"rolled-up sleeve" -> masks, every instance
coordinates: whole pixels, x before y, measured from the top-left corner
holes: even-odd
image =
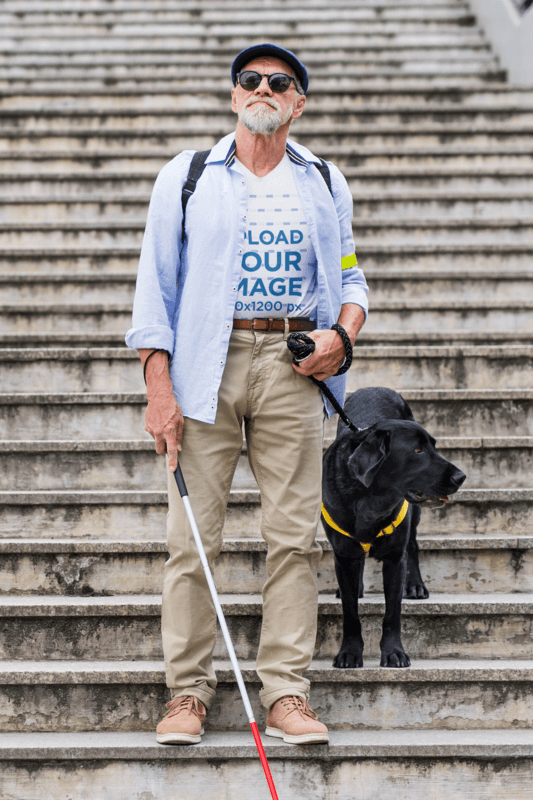
[[[185,151],[163,167],[156,180],[150,202],[140,258],[133,309],[132,327],[125,336],[126,343],[131,349],[158,348],[173,353],[175,332],[173,323],[177,298],[177,284],[180,267],[180,256],[182,221],[181,193],[191,161],[192,151]]]
[[[364,310],[366,319],[368,312],[368,287],[362,270],[358,268],[352,229],[353,205],[352,194],[344,177],[336,166],[328,162],[331,177],[333,197],[339,222],[341,239],[341,265],[342,289],[341,300],[342,304],[349,303],[357,304]]]

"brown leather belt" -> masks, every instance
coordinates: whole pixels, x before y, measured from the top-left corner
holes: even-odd
[[[285,319],[261,318],[256,318],[252,319],[233,319],[233,329],[259,330],[269,332],[275,331],[280,332],[285,332]],[[316,322],[306,318],[293,318],[288,320],[289,326],[289,331],[311,331],[316,329]]]

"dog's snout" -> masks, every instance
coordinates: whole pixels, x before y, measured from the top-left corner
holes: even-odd
[[[457,469],[450,477],[452,482],[457,489],[462,485],[466,478],[466,476],[461,470]]]

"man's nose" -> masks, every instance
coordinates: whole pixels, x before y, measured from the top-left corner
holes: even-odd
[[[263,76],[260,84],[256,89],[254,93],[259,94],[263,94],[268,93],[266,94],[272,95],[272,91],[269,85],[267,76]]]

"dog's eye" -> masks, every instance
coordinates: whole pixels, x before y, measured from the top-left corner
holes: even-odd
[[[420,447],[415,449],[415,453],[417,453],[418,454],[423,452],[423,448]]]

